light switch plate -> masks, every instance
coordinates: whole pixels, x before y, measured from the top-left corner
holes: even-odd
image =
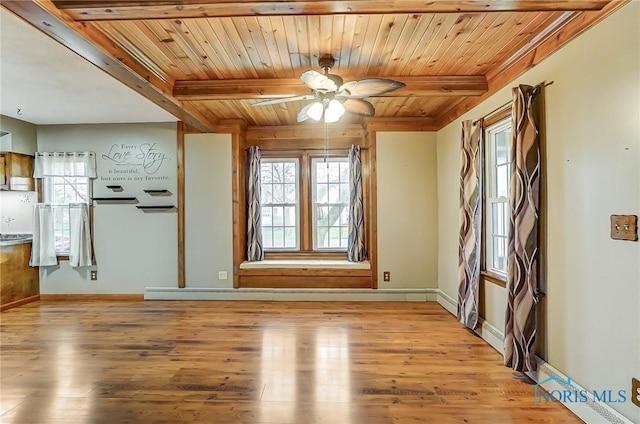
[[[637,224],[638,219],[637,215],[611,215],[611,238],[615,240],[619,240],[638,241]]]

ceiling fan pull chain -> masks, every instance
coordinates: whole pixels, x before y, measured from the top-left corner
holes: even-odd
[[[329,164],[327,160],[328,152],[328,133],[327,124],[326,120],[323,120],[324,130],[324,161],[326,164],[327,169],[329,165]]]

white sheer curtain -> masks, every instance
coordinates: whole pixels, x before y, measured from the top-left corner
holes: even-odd
[[[35,156],[34,171],[34,178],[40,178],[52,176],[65,176],[97,178],[95,152],[37,152]]]
[[[81,203],[76,204],[70,204],[70,246],[69,265],[72,267],[86,267],[92,265],[92,257],[91,240],[89,219],[88,208],[87,204]]]
[[[34,205],[33,222],[33,231],[32,250],[29,264],[33,267],[40,266],[48,266],[57,265],[57,258],[55,250],[54,227],[53,216],[51,206],[40,203]]]
[[[37,152],[35,156],[34,169],[34,178],[57,177],[82,177],[97,178],[95,152]],[[57,264],[57,259],[55,251],[55,237],[51,205],[38,204],[34,209],[34,230],[30,266],[48,266]],[[71,267],[92,266],[91,237],[87,204],[69,204],[70,238],[70,249],[69,262]]]

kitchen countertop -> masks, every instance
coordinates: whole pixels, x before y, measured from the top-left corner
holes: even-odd
[[[0,246],[8,246],[28,243],[32,243],[32,234],[0,234]]]

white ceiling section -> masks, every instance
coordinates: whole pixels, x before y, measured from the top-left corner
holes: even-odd
[[[39,125],[56,124],[108,123],[155,122],[176,122],[175,117],[119,82],[6,10],[0,7],[0,114]]]

